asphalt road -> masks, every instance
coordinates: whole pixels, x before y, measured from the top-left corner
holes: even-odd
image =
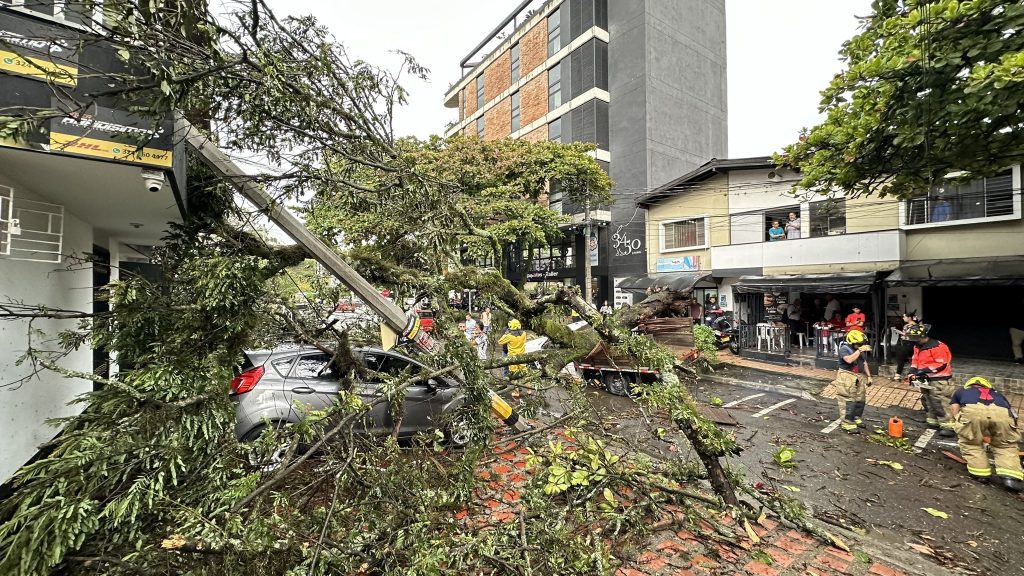
[[[713,381],[703,380],[693,386],[693,394],[703,402],[717,396],[739,424],[726,427],[734,432],[744,451],[729,464],[742,466],[749,480],[791,492],[803,501],[819,519],[863,533],[876,549],[920,558],[921,574],[935,574],[938,565],[972,574],[1024,574],[1024,498],[993,485],[981,485],[968,478],[964,466],[941,454],[944,449],[958,455],[955,442],[932,434],[924,425],[922,414],[895,407],[881,411],[869,406],[865,415],[869,429],[862,435],[849,435],[838,427],[836,401],[816,398],[812,391],[821,384],[735,369]],[[653,439],[650,430],[666,423],[646,418],[631,399],[614,396],[596,389],[590,393],[608,429],[669,456],[685,457],[690,449],[681,435],[670,435],[665,442]],[[874,427],[885,428],[891,415],[904,419],[905,437],[917,447],[914,454],[868,440]],[[795,468],[782,470],[773,460],[772,454],[783,445],[796,449]],[[946,519],[929,514],[924,507],[949,514]],[[900,471],[880,461],[897,462]]]

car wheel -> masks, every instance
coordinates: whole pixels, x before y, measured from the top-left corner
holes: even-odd
[[[446,434],[449,443],[453,446],[459,448],[463,448],[471,442],[472,438],[472,431],[465,419],[461,418],[456,418],[448,428]]]
[[[729,345],[730,350],[733,354],[738,355],[739,351],[739,343],[735,341],[731,341]]]
[[[271,472],[277,470],[282,465],[285,455],[292,444],[288,442],[281,442],[268,454],[264,454],[254,448],[248,449],[246,453],[246,459],[249,465],[264,472]],[[242,437],[241,443],[249,443],[253,442],[259,438],[267,427],[267,424],[260,424],[249,431]],[[270,425],[279,430],[286,424],[283,422],[274,422]]]
[[[619,372],[603,372],[602,377],[605,388],[608,392],[618,396],[628,396],[630,387],[632,383],[632,379],[623,373]]]

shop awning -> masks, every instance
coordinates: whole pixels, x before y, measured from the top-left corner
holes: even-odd
[[[1024,256],[1007,256],[1009,257],[970,258],[935,260],[910,261],[903,264],[887,277],[885,281],[889,286],[1015,286],[1024,285]]]
[[[690,291],[701,281],[710,278],[710,272],[674,272],[658,274],[628,277],[619,282],[616,287],[623,290],[643,292],[650,288],[665,288],[677,291],[686,292]],[[714,287],[714,284],[709,283],[709,287]]]
[[[838,273],[832,274],[757,276],[741,276],[734,285],[734,292],[745,293],[790,292],[817,293],[865,293],[869,292],[876,279],[875,273]]]

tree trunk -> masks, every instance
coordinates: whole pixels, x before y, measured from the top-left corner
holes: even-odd
[[[624,326],[632,328],[647,320],[663,317],[688,317],[690,313],[690,307],[694,302],[691,292],[681,292],[673,290],[661,290],[650,295],[640,303],[629,307],[619,314],[618,318]]]

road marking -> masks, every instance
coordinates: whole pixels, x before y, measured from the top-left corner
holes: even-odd
[[[763,393],[754,394],[740,399],[729,402],[723,405],[724,408],[728,408],[736,406],[745,402],[752,399],[760,397],[766,395]]]
[[[775,404],[764,409],[752,415],[755,418],[764,416],[769,413],[783,406],[787,405],[796,401],[795,397]]]
[[[914,447],[916,448],[923,449],[928,443],[935,434],[937,432],[933,429],[928,429],[921,435],[919,439],[915,442]]]
[[[837,419],[832,422],[827,426],[821,430],[821,433],[826,434],[830,433],[835,430],[841,425],[842,419]]]

